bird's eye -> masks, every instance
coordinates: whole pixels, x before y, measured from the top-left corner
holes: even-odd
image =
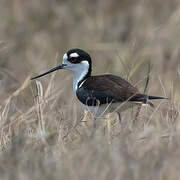
[[[73,57],[72,57],[68,60],[72,63],[76,63],[77,59]]]

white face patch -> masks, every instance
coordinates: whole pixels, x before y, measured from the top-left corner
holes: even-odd
[[[77,53],[72,53],[71,52],[70,57],[74,57],[75,58],[79,57],[79,54]]]
[[[63,56],[63,61],[68,59],[67,53],[66,52]]]
[[[87,74],[89,70],[89,62],[85,60],[79,63],[73,64],[75,63],[71,63],[68,59],[67,53],[66,52],[63,56],[63,59],[62,64],[66,64],[66,65],[63,69],[69,70],[72,71],[73,75],[73,90],[75,93],[78,87],[78,84]],[[79,57],[79,54],[77,53],[72,53],[71,52],[70,57]],[[83,81],[80,86],[85,82]]]
[[[73,75],[73,90],[75,93],[78,87],[78,83],[85,77],[89,70],[89,62],[87,61],[83,61],[79,63],[75,64],[71,63],[67,60],[64,57],[63,55],[63,61],[62,63],[67,65],[62,69],[64,69],[72,71]],[[81,83],[81,87],[82,85],[84,83]]]

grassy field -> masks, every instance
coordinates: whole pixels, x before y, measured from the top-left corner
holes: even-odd
[[[64,179],[85,180],[95,179],[138,180],[176,180],[180,178],[180,61],[180,0],[136,0],[87,1],[81,0],[77,1],[35,0],[30,1],[20,0],[1,0],[0,5],[0,140],[0,179]],[[86,116],[87,124],[81,122],[84,116],[84,111],[72,91],[72,73],[62,70],[35,81],[30,81],[31,77],[47,70],[61,63],[63,54],[68,50],[75,47],[82,48],[91,54],[93,62],[93,74],[110,73],[121,76],[135,85],[143,92],[148,74],[150,79],[147,91],[149,95],[168,96],[169,100],[154,101],[155,109],[147,107],[134,108],[122,113],[122,121],[120,125],[115,114],[98,120],[97,131],[95,137],[90,137],[92,130],[92,120],[90,116]],[[110,123],[106,126],[107,119]],[[151,64],[149,73],[149,64]]]

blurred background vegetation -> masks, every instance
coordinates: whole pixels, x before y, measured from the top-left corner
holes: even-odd
[[[180,73],[180,0],[174,0],[113,0],[109,1],[99,0],[76,0],[30,0],[1,0],[0,5],[0,110],[1,146],[2,152],[0,170],[1,177],[15,179],[92,179],[178,179],[180,163],[179,155],[179,127]],[[77,47],[83,49],[90,53],[93,61],[93,74],[110,73],[122,76],[143,91],[149,62],[151,62],[151,69],[148,93],[154,95],[171,97],[169,101],[162,104],[157,102],[158,111],[147,112],[143,109],[138,122],[134,127],[126,123],[132,119],[132,112],[123,115],[125,125],[118,135],[113,128],[111,138],[111,146],[102,134],[92,139],[88,139],[84,133],[84,129],[79,122],[83,114],[82,108],[72,92],[72,82],[71,73],[63,71],[42,78],[38,84],[29,81],[30,77],[45,71],[61,63],[63,54],[68,50]],[[33,137],[39,126],[46,129],[45,132],[49,134],[43,138]],[[146,140],[136,142],[139,137]],[[38,92],[40,93],[37,99]]]

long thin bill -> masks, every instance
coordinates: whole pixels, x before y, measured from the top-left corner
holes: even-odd
[[[30,79],[33,80],[39,78],[48,74],[52,72],[56,71],[60,69],[63,69],[66,65],[67,64],[63,64],[61,65],[60,65],[51,69],[48,71],[44,73],[39,75],[32,78]]]

